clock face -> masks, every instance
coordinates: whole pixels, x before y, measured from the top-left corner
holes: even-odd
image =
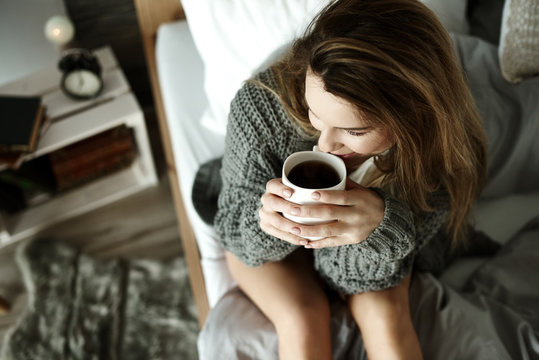
[[[68,92],[71,95],[80,98],[91,98],[97,95],[101,91],[102,85],[101,79],[94,73],[88,70],[82,69],[74,70],[66,74],[63,80],[63,84],[64,90]]]

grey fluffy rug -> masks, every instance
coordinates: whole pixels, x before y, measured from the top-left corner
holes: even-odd
[[[162,360],[175,359],[196,359],[196,339],[198,331],[195,308],[192,302],[186,266],[183,257],[163,262],[152,260],[124,260],[120,259],[100,260],[82,254],[76,249],[63,243],[47,240],[40,240],[21,245],[17,251],[17,262],[22,272],[29,299],[27,308],[18,321],[5,337],[2,352],[2,360],[54,359],[58,360],[93,359],[97,360],[142,359]]]

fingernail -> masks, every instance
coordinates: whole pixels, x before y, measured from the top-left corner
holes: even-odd
[[[321,196],[319,192],[313,192],[311,196],[313,198],[311,199],[318,200],[319,200]]]
[[[291,209],[291,214],[295,216],[300,215],[300,209],[296,207],[295,207]]]
[[[293,227],[291,230],[292,233],[296,234],[300,234],[301,231],[300,230],[298,227]]]
[[[283,189],[283,194],[285,197],[289,197],[293,194],[292,193],[289,189],[285,189],[284,191]]]
[[[312,244],[309,243],[303,246],[308,249],[309,249],[313,248]]]
[[[300,241],[299,244],[303,246],[307,245],[309,243],[306,241]]]

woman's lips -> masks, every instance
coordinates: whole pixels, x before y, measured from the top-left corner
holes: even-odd
[[[352,152],[353,153],[345,154],[333,154],[332,152],[332,155],[334,155],[344,160],[347,159],[349,159],[355,156],[356,154]]]

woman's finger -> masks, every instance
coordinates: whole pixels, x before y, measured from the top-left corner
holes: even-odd
[[[283,184],[281,178],[270,179],[266,184],[266,192],[271,193],[275,195],[280,196],[284,198],[289,198],[291,197],[293,193],[293,189]]]
[[[279,230],[296,236],[300,234],[302,230],[298,227],[302,225],[295,222],[286,218],[281,214],[270,209],[263,207],[259,210],[259,214],[261,227],[271,227]]]
[[[340,235],[328,237],[318,240],[313,240],[304,245],[305,248],[316,249],[320,249],[329,247],[333,247],[360,243],[364,239],[360,240],[343,234],[344,235]]]
[[[279,213],[284,213],[297,216],[301,213],[300,205],[290,202],[276,195],[270,193],[266,193],[261,197],[261,201],[264,208],[271,211]]]
[[[324,248],[331,247],[346,245],[348,243],[345,243],[343,238],[339,237],[329,237],[318,240],[310,241],[303,247],[310,249],[320,249]]]
[[[308,243],[305,237],[330,237],[339,235],[345,232],[346,228],[346,224],[336,221],[331,223],[312,225],[300,224],[286,218],[280,214],[264,208],[261,208],[259,212],[260,222],[261,228],[266,232],[283,240],[291,242],[297,245],[304,245]]]
[[[312,196],[313,200],[315,200],[321,203],[340,205],[353,205],[357,203],[358,199],[358,194],[359,196],[364,189],[358,188],[351,190],[320,190],[313,192]]]
[[[291,244],[301,246],[306,244],[308,241],[303,238],[295,235],[275,227],[270,224],[261,222],[260,226],[262,230],[268,234],[277,238],[284,241],[291,243]]]
[[[312,197],[315,200],[321,203],[350,206],[368,206],[369,203],[383,201],[377,193],[370,189],[358,185],[355,189],[341,191],[337,190],[320,190],[313,192]]]
[[[296,224],[292,230],[290,231],[302,237],[320,237],[324,238],[338,236],[342,234],[346,231],[347,225],[339,221],[335,221],[330,223],[313,225],[308,225]]]
[[[353,221],[357,219],[354,213],[350,211],[350,207],[346,206],[330,205],[319,204],[321,205],[296,205],[295,216],[311,218],[315,218],[325,220],[337,220],[348,219],[348,221]]]
[[[260,217],[261,221],[267,223],[273,227],[277,228],[284,231],[290,232],[293,227],[297,225],[296,223],[286,218],[279,213],[266,208],[262,208],[260,213]]]

